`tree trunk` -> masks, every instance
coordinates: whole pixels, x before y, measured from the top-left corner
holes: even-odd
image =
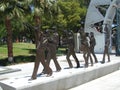
[[[41,22],[40,24],[40,17],[36,15],[34,16],[35,24],[35,38],[36,48],[39,42],[39,38],[40,26]]]
[[[8,61],[13,62],[13,49],[12,36],[12,28],[10,19],[7,17],[5,19],[5,24],[7,32],[7,41],[8,55]]]

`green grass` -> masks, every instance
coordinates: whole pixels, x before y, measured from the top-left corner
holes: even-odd
[[[15,43],[13,44],[13,48],[14,56],[22,55],[27,56],[29,56],[35,54],[35,51],[33,54],[33,52],[35,49],[35,44],[25,43]]]
[[[35,55],[35,44],[27,43],[13,43],[13,55],[14,57],[21,56],[30,56]],[[7,58],[8,54],[7,56],[7,45],[0,45],[0,60],[3,59]],[[65,54],[66,49],[62,47],[60,48],[58,48],[57,54],[58,56],[64,54]]]
[[[35,50],[36,52],[35,45],[36,44],[26,43],[13,43],[13,52],[14,60],[14,64],[21,63],[30,62],[34,62],[36,53]],[[7,45],[0,45],[0,65],[4,66],[11,65],[11,62],[8,62],[7,56],[8,58],[7,51]],[[61,47],[59,47],[57,53],[56,51],[57,56],[59,56],[65,54],[66,50],[65,48]]]
[[[7,46],[6,45],[2,45],[1,47],[0,45],[0,59],[6,58],[7,54]]]
[[[13,53],[14,57],[19,56],[30,56],[36,53],[34,53],[35,49],[35,45],[34,44],[26,43],[13,43]],[[0,45],[0,59],[8,58],[7,57],[7,45]]]

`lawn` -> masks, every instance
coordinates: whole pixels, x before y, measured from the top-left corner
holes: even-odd
[[[34,55],[35,57],[35,44],[27,43],[13,43],[13,56],[15,57],[19,57],[21,59],[20,57],[26,57],[33,56]],[[2,59],[6,59],[7,57],[7,45],[6,44],[4,45],[0,45],[0,61]],[[66,49],[62,47],[63,48],[58,48],[58,49],[57,53],[56,51],[57,55],[58,56],[66,53],[65,52]]]
[[[30,43],[13,43],[13,53],[14,57],[17,56],[29,56],[35,54],[35,45]],[[0,59],[8,58],[7,57],[7,45],[0,45]]]

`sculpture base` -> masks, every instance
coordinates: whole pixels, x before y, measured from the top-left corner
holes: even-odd
[[[30,82],[29,78],[30,79],[29,75],[28,77],[15,78],[7,80],[2,81],[1,80],[0,85],[3,89],[4,90],[66,90],[73,87],[83,84],[87,82],[98,78],[113,72],[119,69],[120,65],[120,61],[118,62],[112,62],[100,65],[95,65],[92,67],[76,69],[76,68],[71,69],[67,69],[63,70],[60,72],[54,72],[52,76],[48,77],[43,76],[45,75],[37,76],[39,77],[35,80],[31,80]]]

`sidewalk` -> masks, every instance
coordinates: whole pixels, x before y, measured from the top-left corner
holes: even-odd
[[[102,77],[89,82],[79,86],[69,89],[70,90],[120,90],[120,70],[116,71],[112,73]]]

